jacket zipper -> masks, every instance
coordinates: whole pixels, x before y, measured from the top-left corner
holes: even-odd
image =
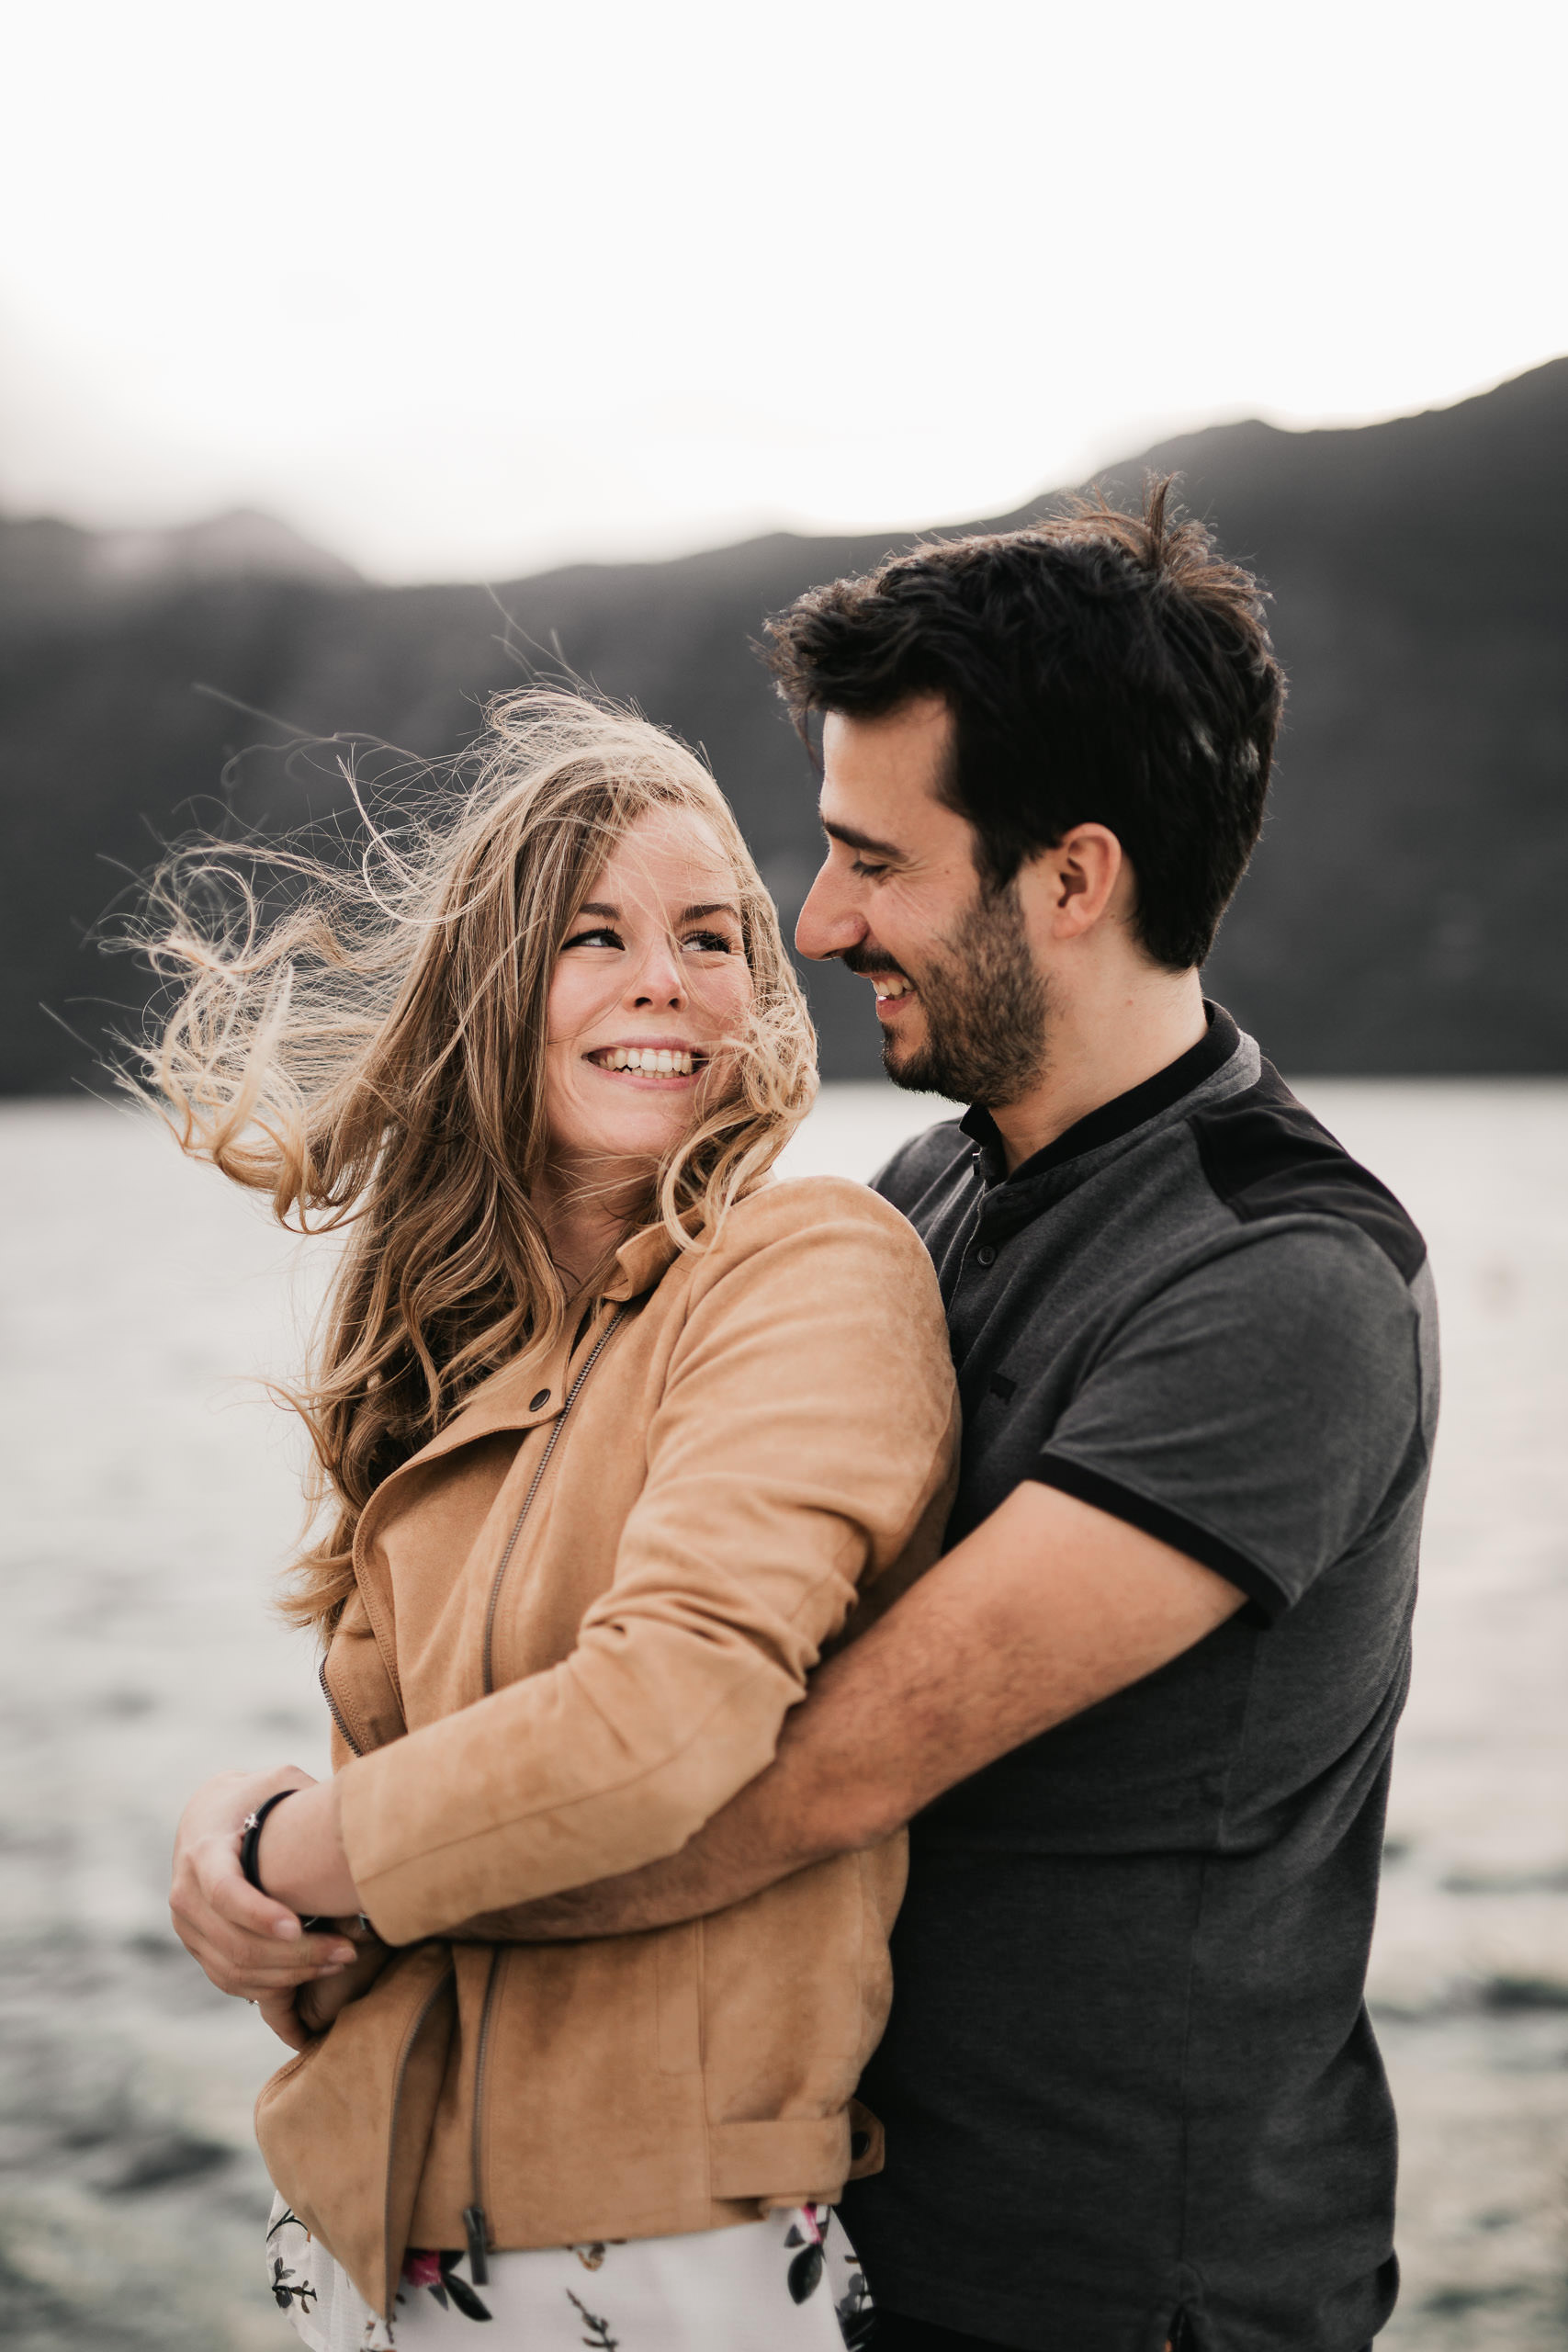
[[[330,1689],[327,1679],[325,1656],[320,1662],[318,1678],[322,1693],[333,1722],[342,1737],[356,1758],[362,1756],[365,1751],[350,1729],[344,1713]]]
[[[483,1690],[488,1696],[493,1690],[492,1638],[495,1612],[502,1579],[513,1551],[571,1404],[621,1317],[613,1316],[570,1388],[511,1534],[492,1584],[486,1616],[483,1654]],[[318,1678],[322,1695],[339,1734],[356,1758],[366,1753],[331,1690],[327,1679],[327,1661],[324,1655],[319,1665]]]
[[[483,2201],[483,2147],[484,2090],[490,2036],[495,2005],[509,1953],[493,1950],[482,2003],[477,2041],[471,2140],[472,2203],[462,2211],[471,2278],[477,2286],[488,2283],[489,2225]],[[606,1325],[569,1390],[515,1521],[493,1577],[487,1608],[483,1644],[483,1690],[487,1696],[494,1692],[493,1634],[499,1600],[507,1568],[572,1404],[622,1317],[617,1310]]]
[[[437,1999],[453,1975],[450,1967],[443,1973],[422,2004],[402,2045],[398,2063],[387,2140],[388,2152],[383,2219],[384,2245],[386,2251],[386,2293],[384,2316],[390,2316],[396,2300],[397,2278],[391,2275],[393,2257],[391,2201],[395,2174],[395,2155],[397,2127],[409,2061],[420,2033]]]
[[[617,1309],[612,1316],[569,1390],[512,1530],[492,1580],[484,1626],[482,1689],[485,1695],[493,1694],[493,1636],[497,1609],[504,1577],[518,1540],[572,1405],[608,1341],[623,1317]]]
[[[495,2003],[508,1954],[503,1951],[492,1950],[478,2031],[471,2138],[472,2203],[465,2209],[462,2216],[468,2245],[470,2277],[477,2286],[488,2283],[489,2225],[483,2204],[482,2127],[484,2108],[484,2086],[489,2041]]]

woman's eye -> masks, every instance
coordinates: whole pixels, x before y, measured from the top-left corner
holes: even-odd
[[[603,946],[618,949],[625,945],[621,936],[612,929],[604,926],[571,935],[563,944],[566,949],[582,946]]]
[[[736,949],[736,943],[727,935],[714,932],[698,932],[687,935],[684,945],[703,952],[733,953]]]

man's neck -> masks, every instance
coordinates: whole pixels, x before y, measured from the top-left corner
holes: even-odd
[[[1130,987],[1123,986],[1103,1001],[1092,995],[1052,1013],[1046,1069],[1037,1087],[1019,1102],[990,1111],[1003,1145],[1009,1173],[1046,1148],[1082,1119],[1165,1069],[1203,1039],[1206,1023],[1200,976],[1195,970],[1180,974],[1156,973]]]

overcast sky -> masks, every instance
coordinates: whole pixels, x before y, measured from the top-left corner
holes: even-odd
[[[1360,420],[1450,401],[1568,348],[1561,96],[1568,11],[1553,6],[1113,0],[666,0],[661,4],[361,0],[60,0],[13,11],[0,40],[0,504],[108,525],[181,521],[235,503],[264,506],[382,578],[505,576],[575,556],[660,555],[764,527],[912,525],[1000,511],[1178,428],[1255,413],[1286,424]]]

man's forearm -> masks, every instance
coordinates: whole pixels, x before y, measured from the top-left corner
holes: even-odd
[[[745,1788],[676,1856],[630,1873],[470,1922],[463,1932],[486,1938],[544,1940],[634,1932],[718,1910],[812,1863],[886,1838],[942,1793],[1004,1754],[1154,1671],[1211,1633],[1243,1605],[1243,1593],[1212,1571],[1137,1529],[1055,1489],[1027,1481],[860,1638],[817,1673],[807,1700],[789,1715],[773,1765]]]
[[[738,1793],[679,1853],[618,1876],[483,1915],[455,1931],[459,1938],[485,1940],[550,1941],[626,1934],[657,1928],[718,1911],[832,1854],[874,1842],[876,1833],[830,1783],[830,1760],[836,1753],[834,1689],[852,1652],[830,1661],[815,1679],[809,1704],[795,1709],[786,1722],[773,1765]]]

